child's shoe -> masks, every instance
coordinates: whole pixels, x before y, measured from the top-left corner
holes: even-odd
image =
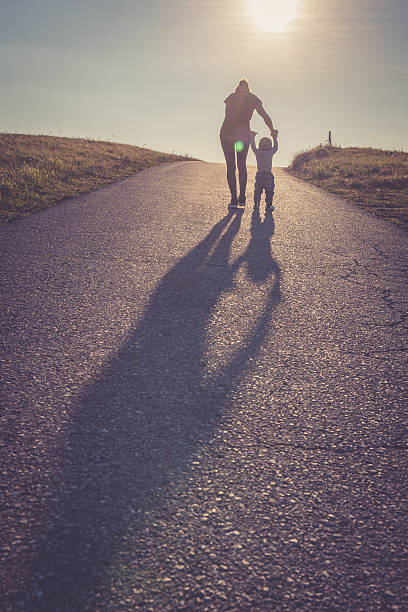
[[[231,201],[228,206],[228,209],[237,209],[238,207],[238,201],[236,200],[231,200]]]

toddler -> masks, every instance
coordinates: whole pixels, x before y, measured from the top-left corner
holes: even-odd
[[[261,138],[259,142],[259,148],[256,147],[254,138],[257,132],[251,132],[251,147],[257,159],[257,170],[255,182],[254,197],[254,205],[259,206],[262,193],[265,190],[266,207],[271,210],[275,210],[272,204],[274,193],[274,177],[272,173],[272,158],[278,149],[277,134],[276,130],[272,132],[273,142],[273,146],[271,139],[266,137]]]

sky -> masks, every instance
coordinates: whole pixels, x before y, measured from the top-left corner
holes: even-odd
[[[331,129],[335,144],[343,146],[370,146],[387,149],[406,149],[408,140],[408,0],[292,0],[297,12],[283,31],[272,31],[287,0],[266,0],[270,12],[262,15],[262,0],[0,0],[0,131],[80,137],[115,141],[193,156],[208,161],[224,161],[219,141],[219,130],[225,111],[224,99],[244,76],[279,130],[279,150],[274,161],[275,165],[286,166],[297,152],[325,142]],[[255,112],[251,126],[261,135],[268,135],[268,129]]]

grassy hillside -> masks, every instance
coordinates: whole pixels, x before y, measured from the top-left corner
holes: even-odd
[[[354,201],[365,209],[382,217],[386,218],[408,229],[408,153],[367,148],[347,148],[320,146],[313,149],[297,154],[287,170],[297,176],[341,196]]]
[[[16,217],[24,215],[49,207],[61,199],[87,192],[161,162],[176,161],[189,159],[183,156],[162,153],[147,149],[129,145],[76,138],[71,138],[0,133],[0,222],[4,222]]]

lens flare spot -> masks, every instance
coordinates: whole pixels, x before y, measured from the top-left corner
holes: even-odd
[[[243,151],[244,147],[244,143],[241,141],[239,140],[234,143],[235,151],[239,152]]]

